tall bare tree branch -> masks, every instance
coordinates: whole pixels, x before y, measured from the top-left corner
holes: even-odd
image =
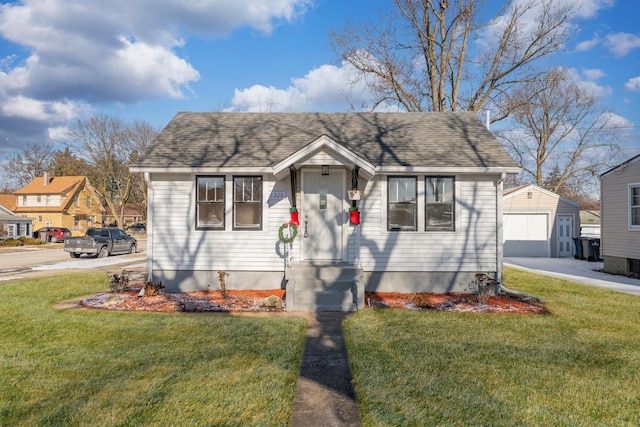
[[[125,206],[130,199],[134,188],[140,183],[140,179],[129,172],[129,166],[137,157],[143,148],[152,138],[153,129],[142,122],[137,122],[130,124],[118,118],[104,114],[98,114],[84,121],[78,119],[70,129],[68,134],[76,151],[94,170],[95,175],[93,185],[96,191],[103,197],[104,203],[116,220],[119,227],[124,227],[124,209],[117,211],[116,206]]]
[[[569,27],[577,3],[563,4],[549,0],[510,1],[490,22],[478,23],[483,4],[482,0],[444,0],[437,2],[430,0],[394,0],[397,11],[395,15],[381,17],[380,23],[357,26],[347,25],[342,31],[331,34],[334,50],[359,73],[375,95],[374,107],[383,103],[394,104],[408,111],[479,111],[489,102],[504,107],[502,99],[517,84],[535,80],[536,74],[533,65],[542,58],[546,57],[561,49],[570,37]],[[492,119],[497,120],[508,115],[509,111],[502,111]]]
[[[593,187],[593,179],[601,172],[619,161],[617,139],[620,128],[599,106],[597,97],[590,93],[573,80],[565,69],[557,68],[549,71],[545,77],[533,82],[527,83],[512,91],[511,95],[505,100],[512,111],[511,119],[518,127],[516,131],[498,133],[506,147],[535,184],[562,195],[563,190],[570,187],[574,193],[581,187],[586,190]]]

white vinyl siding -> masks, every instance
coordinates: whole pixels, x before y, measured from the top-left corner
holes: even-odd
[[[417,231],[408,233],[387,230],[387,175],[377,176],[366,184],[363,200],[357,202],[361,213],[360,262],[365,271],[424,272],[497,271],[497,186],[498,175],[455,175],[455,231],[426,231],[424,218],[425,208],[425,175],[417,174]],[[215,271],[221,270],[268,271],[284,271],[285,246],[278,239],[278,228],[290,220],[291,194],[289,178],[276,182],[272,176],[263,175],[262,210],[263,230],[249,231],[232,231],[233,174],[226,174],[225,230],[196,230],[196,175],[164,175],[152,174],[152,209],[150,237],[154,270],[192,270]],[[347,227],[347,263],[352,264],[355,260],[357,241],[355,232],[357,228],[349,223]],[[293,254],[298,258],[305,224],[301,224],[301,232],[293,243]],[[270,194],[284,194],[288,196],[270,198]],[[347,218],[348,203],[345,199],[345,218]],[[345,174],[345,180],[350,184],[350,174]]]
[[[151,233],[153,260],[153,268],[160,270],[233,270],[260,271],[282,271],[284,263],[282,244],[278,241],[278,230],[281,224],[289,221],[289,197],[269,201],[269,195],[273,192],[285,192],[289,195],[288,181],[273,183],[273,177],[263,177],[263,229],[249,232],[241,231],[233,231],[231,226],[233,187],[232,175],[226,175],[226,229],[222,231],[212,230],[196,230],[195,224],[196,218],[195,175],[160,175],[154,174],[153,179],[153,211]]]
[[[386,176],[378,176],[366,184],[364,200],[360,202],[361,219],[360,261],[365,271],[431,271],[446,272],[469,271],[497,271],[497,226],[496,222],[497,202],[497,176],[455,176],[455,231],[424,231],[424,220],[418,220],[418,232],[402,233],[386,230]],[[418,218],[424,218],[424,175],[416,175],[418,180]],[[349,262],[353,262],[353,255],[355,251],[355,238],[349,238]]]

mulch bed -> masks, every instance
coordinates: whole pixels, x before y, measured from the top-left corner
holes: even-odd
[[[283,307],[277,307],[277,300],[284,301],[285,291],[281,289],[265,290],[238,290],[228,291],[225,299],[219,290],[211,291],[164,293],[154,296],[137,297],[142,285],[134,285],[117,295],[112,292],[99,294],[83,299],[82,305],[89,308],[125,311],[164,312],[168,313],[188,311],[193,312],[281,312],[287,310]],[[539,314],[548,313],[543,303],[528,301],[507,297],[489,297],[479,303],[477,295],[460,293],[433,294],[429,293],[414,293],[410,294],[367,292],[365,296],[365,307],[411,310],[425,310],[494,313]]]

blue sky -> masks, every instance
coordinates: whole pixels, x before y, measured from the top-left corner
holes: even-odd
[[[350,70],[340,62],[330,45],[330,32],[341,28],[349,20],[353,22],[376,19],[394,8],[392,0],[41,0],[0,1],[0,161],[23,149],[26,144],[50,143],[57,149],[65,147],[65,129],[76,119],[84,119],[95,113],[106,113],[126,119],[142,119],[161,129],[179,111],[349,111],[345,93],[356,103],[367,99],[366,87],[349,88]],[[579,7],[584,23],[567,49],[548,60],[548,65],[558,65],[571,69],[577,79],[600,97],[602,105],[627,127],[628,133],[622,142],[629,157],[640,153],[640,33],[637,23],[640,5],[636,0],[582,0]],[[501,3],[491,1],[489,7],[498,8]],[[486,9],[486,16],[493,16],[496,10]]]

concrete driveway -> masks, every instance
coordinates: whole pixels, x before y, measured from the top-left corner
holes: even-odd
[[[582,260],[577,260],[573,258],[522,258],[510,257],[504,259],[504,265],[562,279],[632,294],[640,295],[640,279],[636,279],[622,276],[607,274],[600,271],[603,267],[603,262],[590,262]]]

